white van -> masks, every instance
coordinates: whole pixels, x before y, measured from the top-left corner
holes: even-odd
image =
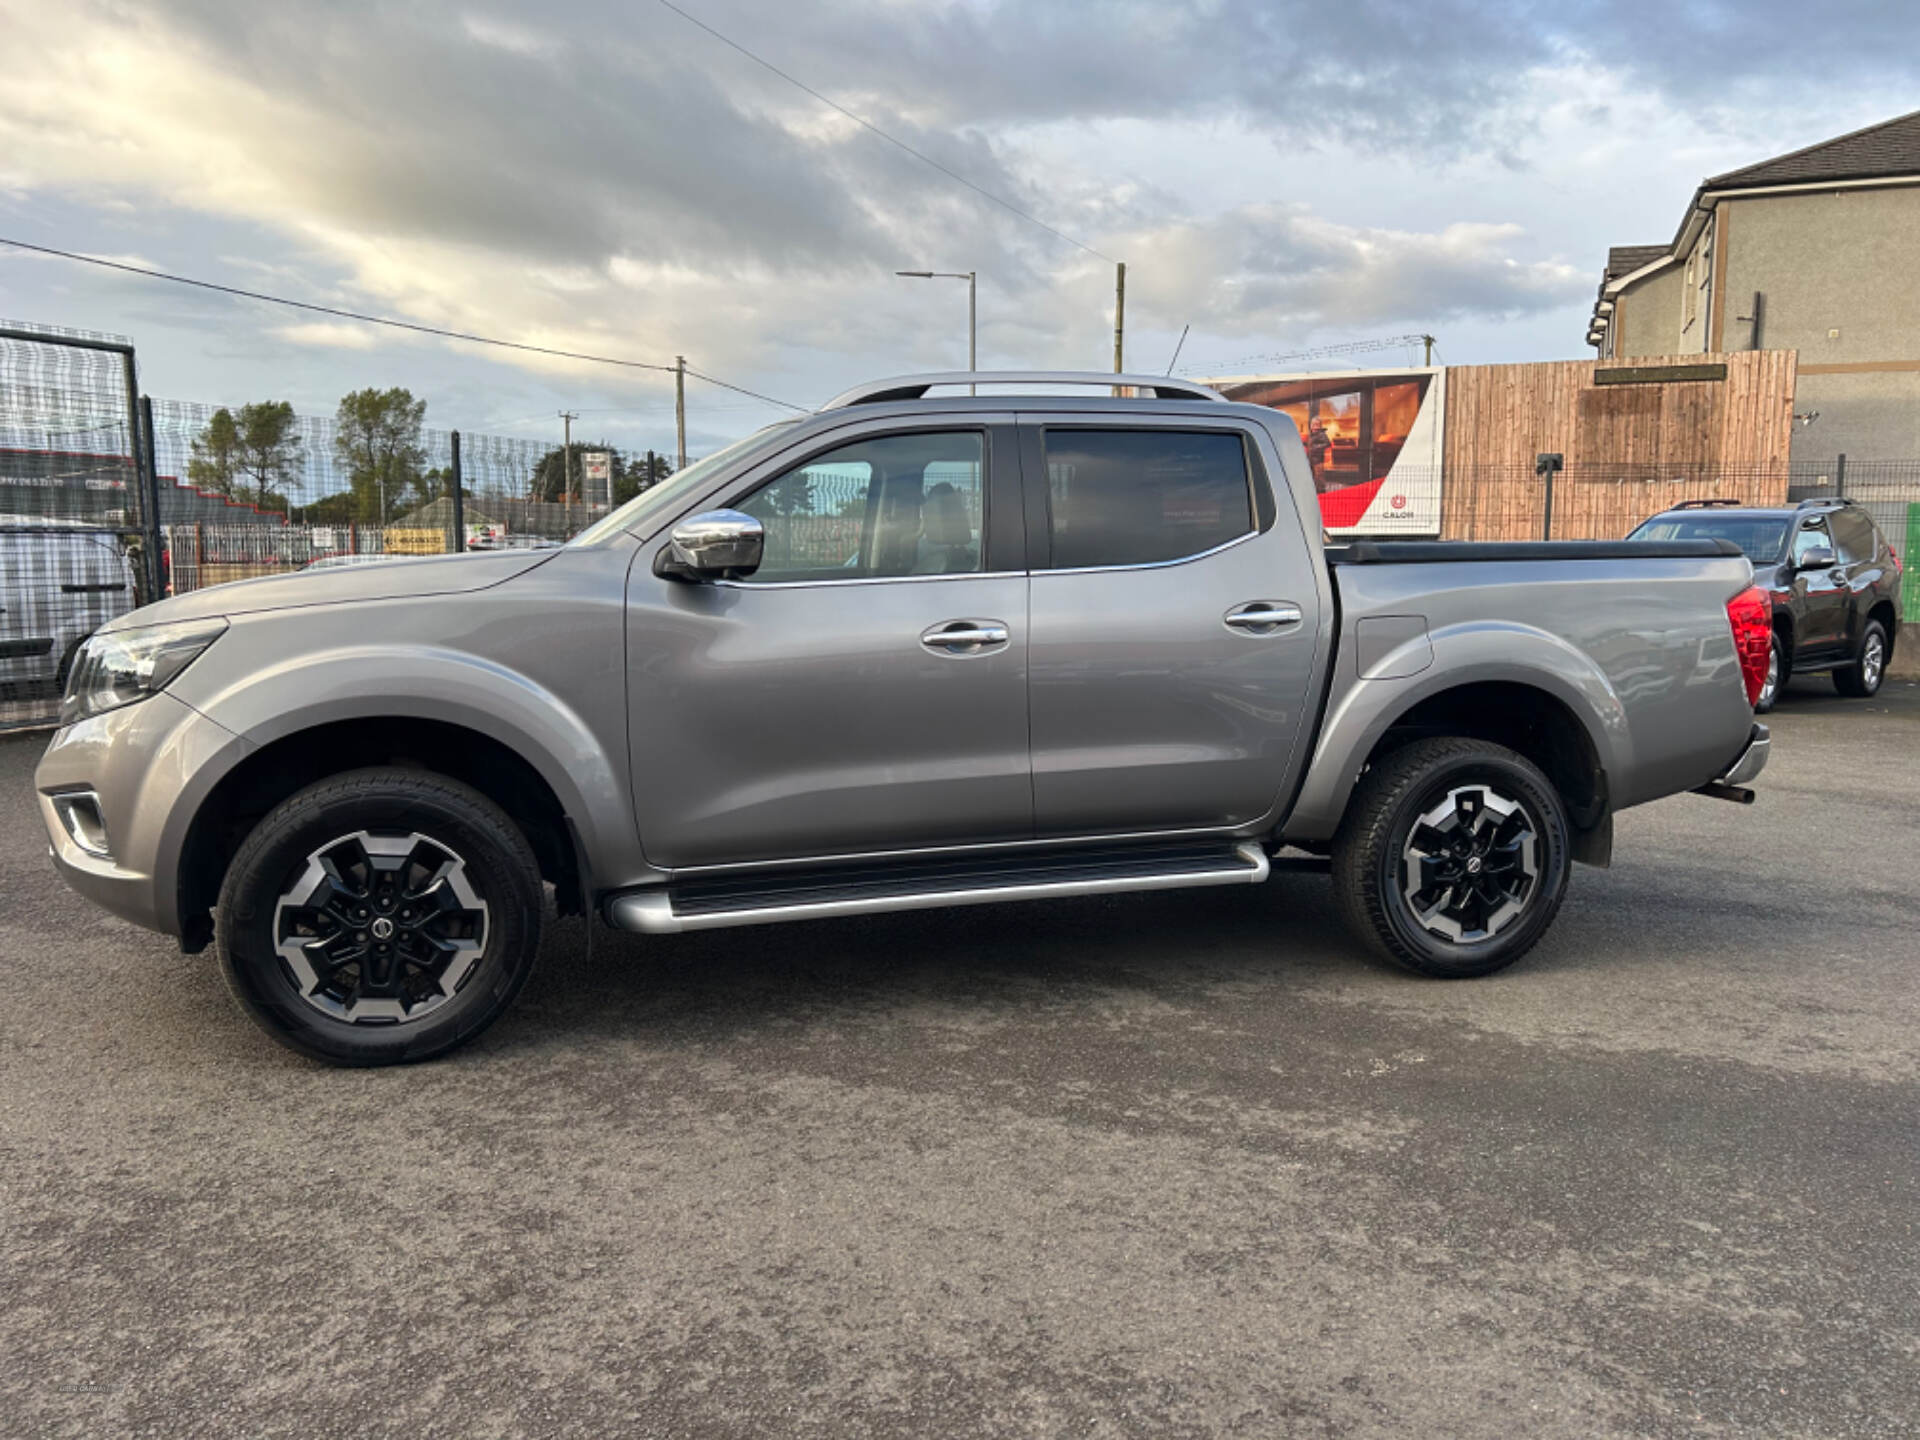
[[[133,609],[136,601],[133,568],[115,532],[67,526],[0,523],[0,685],[10,689],[64,686],[68,668],[81,642],[109,620]]]

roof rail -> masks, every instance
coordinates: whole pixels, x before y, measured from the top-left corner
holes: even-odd
[[[984,372],[946,372],[897,377],[851,388],[830,400],[819,409],[828,411],[860,404],[920,399],[936,385],[1080,385],[1104,388],[1121,387],[1150,390],[1156,398],[1207,401],[1226,403],[1226,397],[1207,386],[1166,376],[1078,371],[988,371]]]
[[[1799,501],[1795,508],[1802,509],[1820,506],[1853,506],[1856,502],[1849,497],[1816,497]]]
[[[1691,499],[1680,502],[1669,508],[1673,510],[1680,510],[1743,506],[1746,502],[1730,497],[1716,497],[1714,498]]]

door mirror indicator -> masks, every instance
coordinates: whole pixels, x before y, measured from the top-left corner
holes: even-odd
[[[1796,570],[1804,571],[1829,568],[1835,564],[1836,558],[1834,550],[1825,546],[1813,546],[1801,553],[1795,564]]]
[[[676,524],[671,533],[670,544],[660,552],[655,571],[664,576],[693,581],[735,579],[750,575],[762,563],[765,531],[759,519],[736,510],[724,509],[701,513]]]

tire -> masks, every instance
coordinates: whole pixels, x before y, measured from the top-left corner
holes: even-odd
[[[1524,956],[1549,928],[1566,894],[1571,862],[1568,823],[1562,799],[1544,774],[1521,754],[1486,741],[1442,737],[1408,744],[1368,771],[1357,786],[1335,838],[1332,873],[1337,906],[1350,930],[1379,954],[1416,973],[1435,978],[1470,978],[1494,973]],[[1411,864],[1420,875],[1442,872],[1415,895],[1434,902],[1419,910],[1406,893]],[[1467,851],[1440,843],[1455,834],[1480,836]],[[1445,883],[1456,872],[1462,883]]]
[[[1852,698],[1870,698],[1877,693],[1884,679],[1889,646],[1886,629],[1880,621],[1872,620],[1866,625],[1853,661],[1833,671],[1831,677],[1835,688],[1841,695]]]
[[[540,937],[544,898],[536,862],[524,835],[500,808],[465,784],[430,772],[385,766],[344,773],[311,785],[273,809],[248,835],[226,872],[217,907],[218,949],[229,988],[256,1023],[277,1041],[305,1055],[344,1067],[416,1062],[442,1055],[479,1035],[509,1007],[532,971]]]
[[[1771,644],[1768,676],[1753,707],[1755,714],[1764,714],[1771,711],[1790,677],[1791,667],[1781,636],[1775,632]]]

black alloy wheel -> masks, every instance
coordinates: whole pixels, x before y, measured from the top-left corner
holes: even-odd
[[[1548,929],[1566,893],[1571,861],[1570,831],[1564,803],[1551,782],[1531,761],[1506,747],[1476,739],[1448,736],[1409,743],[1369,767],[1351,797],[1332,850],[1335,898],[1350,930],[1378,952],[1409,969],[1435,978],[1465,978],[1491,974],[1524,955]]]
[[[540,936],[544,896],[535,858],[516,824],[486,796],[449,777],[410,768],[386,767],[349,772],[320,781],[279,804],[254,827],[227,869],[215,922],[228,985],[255,1021],[274,1039],[306,1055],[341,1065],[380,1065],[432,1058],[471,1040],[503,1014],[531,972]]]

